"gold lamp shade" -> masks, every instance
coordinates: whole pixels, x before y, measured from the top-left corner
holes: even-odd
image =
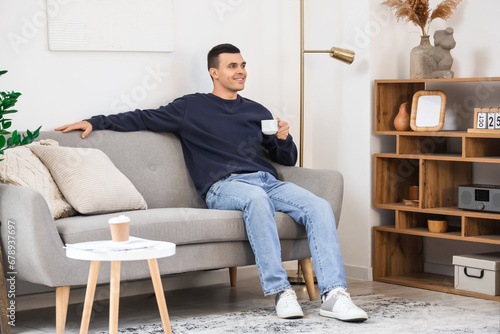
[[[343,62],[347,64],[351,64],[354,61],[355,57],[355,52],[351,50],[344,49],[335,47],[332,47],[330,51],[330,56],[333,58]]]

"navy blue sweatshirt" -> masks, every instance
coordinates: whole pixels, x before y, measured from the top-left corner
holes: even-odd
[[[265,157],[267,150],[272,160],[284,165],[293,166],[297,159],[297,149],[290,134],[286,140],[280,140],[274,135],[263,135],[261,131],[261,120],[274,118],[269,110],[254,101],[238,96],[236,100],[226,100],[212,94],[206,94],[196,93],[179,98],[168,104],[157,109],[139,110],[106,116],[100,115],[87,120],[92,124],[94,130],[108,129],[118,131],[131,131],[148,130],[156,132],[172,132],[179,135],[187,168],[199,194],[204,198],[212,184],[232,173],[245,173],[261,171],[268,172],[277,177],[277,171]]]

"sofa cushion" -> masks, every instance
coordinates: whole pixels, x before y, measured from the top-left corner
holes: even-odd
[[[70,204],[79,212],[83,214],[94,214],[129,210],[146,209],[147,205],[142,196],[124,174],[119,171],[105,153],[97,149],[64,147],[56,146],[30,146],[32,152],[36,154],[50,171],[60,189]]]
[[[130,235],[147,239],[169,241],[181,245],[201,243],[236,241],[247,240],[247,237],[242,212],[238,211],[218,210],[187,208],[160,208],[137,211],[133,211],[121,213],[129,217],[131,221],[130,226]],[[77,216],[61,219],[56,222],[56,226],[64,243],[74,243],[98,240],[107,240],[111,238],[108,220],[117,214],[104,214],[92,216]],[[304,228],[295,222],[287,215],[283,213],[276,213],[275,219],[281,239],[302,239],[307,238]]]
[[[40,132],[39,138],[51,138],[59,142],[60,146],[97,148],[103,151],[113,162],[118,169],[131,181],[147,202],[148,208],[185,207],[206,208],[206,204],[196,191],[185,164],[180,139],[174,133],[157,133],[149,131],[121,132],[106,130],[94,131],[86,138],[82,140],[80,131],[75,131],[64,133],[57,131],[45,131]]]
[[[4,151],[4,161],[0,162],[0,181],[6,184],[20,186],[26,186],[39,191],[47,202],[50,211],[52,215],[53,219],[70,216],[76,213],[68,202],[64,198],[49,171],[36,155],[32,153],[29,147],[36,145],[53,145],[57,146],[57,142],[50,140],[32,143],[28,146],[21,146],[8,149]]]

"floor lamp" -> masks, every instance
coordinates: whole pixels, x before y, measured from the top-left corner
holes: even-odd
[[[304,127],[304,57],[306,53],[311,53],[315,54],[322,53],[328,53],[333,58],[350,65],[354,61],[355,55],[354,51],[333,47],[329,50],[304,50],[304,0],[300,0],[300,137],[299,160],[299,166],[303,167]],[[303,267],[307,266],[308,270],[312,270],[312,266],[311,259],[307,259],[303,260],[299,260],[297,273],[288,274],[289,281],[292,283],[304,283],[305,281],[303,277]],[[315,299],[315,296],[309,295],[311,300]],[[314,291],[314,289],[308,289],[308,291]]]

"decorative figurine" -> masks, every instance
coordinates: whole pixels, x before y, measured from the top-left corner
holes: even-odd
[[[437,65],[437,70],[432,73],[432,78],[454,78],[454,73],[451,69],[453,63],[453,59],[451,55],[450,50],[456,46],[456,42],[453,37],[454,30],[449,27],[444,30],[437,30],[434,35],[434,59]]]

